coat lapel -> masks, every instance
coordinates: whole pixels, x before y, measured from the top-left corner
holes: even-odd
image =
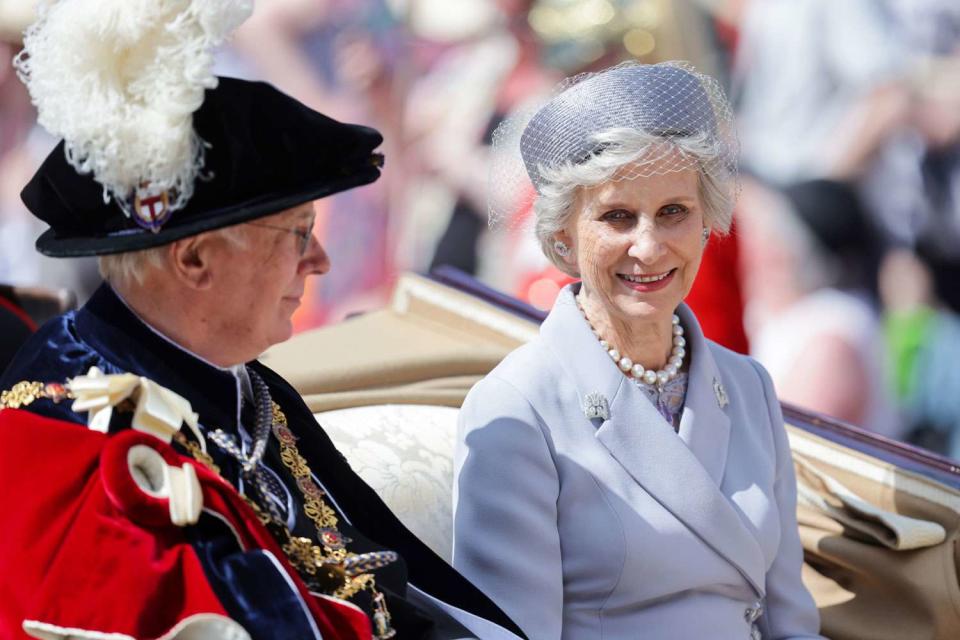
[[[688,374],[688,386],[678,435],[711,477],[715,485],[719,487],[723,478],[730,435],[730,418],[721,405],[720,393],[725,396],[722,377],[696,318],[686,306],[682,305],[678,311],[684,328],[689,351],[692,355],[691,365]]]
[[[607,419],[590,421],[596,430],[596,437],[624,469],[655,499],[681,521],[708,546],[735,566],[761,596],[764,592],[765,559],[758,542],[719,488],[723,476],[730,433],[730,420],[721,407],[714,388],[714,380],[723,383],[697,321],[683,305],[680,312],[692,357],[688,386],[679,437],[634,383],[622,374],[599,344],[576,305],[573,286],[567,286],[541,327],[541,337],[556,354],[566,373],[574,379],[580,396],[577,400],[581,407],[587,394],[598,393],[606,398],[609,406]]]

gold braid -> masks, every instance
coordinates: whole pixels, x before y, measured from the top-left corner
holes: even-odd
[[[74,395],[63,385],[58,383],[43,383],[35,381],[20,381],[7,390],[0,392],[0,408],[8,408],[17,409],[28,406],[38,399],[49,399],[57,403],[65,399],[73,399]]]

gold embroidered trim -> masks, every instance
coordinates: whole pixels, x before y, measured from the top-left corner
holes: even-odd
[[[291,473],[304,498],[304,512],[315,524],[322,551],[311,544],[309,538],[292,538],[284,548],[288,555],[310,558],[314,562],[306,562],[306,566],[316,568],[328,563],[342,567],[345,560],[354,555],[346,549],[345,542],[337,529],[338,521],[336,513],[324,500],[325,492],[314,482],[309,466],[296,447],[295,437],[288,427],[287,418],[277,403],[273,401],[273,431],[280,445],[280,457]],[[344,584],[333,593],[334,597],[346,599],[365,588],[374,588],[374,575],[363,573],[352,576],[344,572]],[[310,544],[311,548],[308,552],[304,543]]]
[[[296,436],[289,430],[287,418],[277,403],[272,401],[273,433],[279,442],[281,460],[290,471],[304,499],[304,512],[314,523],[321,546],[316,545],[310,538],[293,536],[284,523],[276,521],[253,500],[241,494],[262,524],[272,532],[291,563],[308,582],[331,586],[325,591],[336,598],[347,600],[365,588],[372,596],[374,637],[383,640],[394,637],[396,633],[391,624],[391,618],[383,595],[376,587],[375,577],[369,571],[388,563],[379,561],[380,553],[359,555],[346,550],[346,541],[337,528],[339,522],[336,513],[324,500],[325,492],[314,482],[310,468],[296,446]],[[209,455],[203,452],[197,443],[189,439],[180,431],[173,438],[196,459],[220,476],[220,470]]]
[[[10,408],[17,409],[28,406],[38,399],[49,399],[56,403],[66,399],[74,399],[73,394],[67,390],[64,385],[57,383],[45,383],[34,381],[20,381],[13,385],[10,389],[0,392],[0,408]]]

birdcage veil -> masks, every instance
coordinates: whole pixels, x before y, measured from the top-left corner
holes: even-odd
[[[488,188],[488,219],[491,227],[509,226],[519,219],[517,213],[528,209],[549,184],[556,172],[605,155],[616,164],[618,148],[629,138],[633,148],[641,148],[604,177],[609,180],[623,180],[695,168],[714,179],[715,184],[722,185],[721,206],[728,219],[738,188],[738,148],[731,107],[717,80],[700,73],[689,63],[672,61],[650,65],[629,61],[596,73],[581,74],[564,80],[544,103],[511,116],[494,132]]]

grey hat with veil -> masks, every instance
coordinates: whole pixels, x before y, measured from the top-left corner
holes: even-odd
[[[516,212],[529,205],[550,181],[550,173],[565,166],[581,164],[615,147],[627,136],[646,141],[643,152],[609,179],[628,179],[696,168],[715,179],[727,192],[731,210],[737,191],[737,168],[738,148],[730,105],[716,80],[698,72],[686,62],[667,62],[654,65],[626,62],[597,73],[582,74],[563,81],[546,103],[513,116],[495,131],[490,173],[488,210],[490,225],[508,224]]]

